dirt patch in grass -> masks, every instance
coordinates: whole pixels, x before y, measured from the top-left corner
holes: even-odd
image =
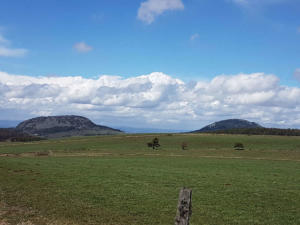
[[[35,210],[20,207],[12,206],[8,206],[5,202],[1,201],[0,202],[0,225],[77,225],[76,223],[69,221],[65,221],[51,220],[44,217],[38,214],[38,212],[34,211]]]
[[[42,151],[38,152],[32,152],[16,153],[8,153],[0,154],[0,157],[45,157],[53,155],[53,152],[51,151]]]
[[[0,201],[0,225],[10,225],[14,224],[19,225],[33,225],[33,223],[31,221],[27,220],[22,221],[18,221],[20,217],[24,217],[33,213],[31,210],[25,210],[21,208],[17,207],[11,207],[2,201]]]

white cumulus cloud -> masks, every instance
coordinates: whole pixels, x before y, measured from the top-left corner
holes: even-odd
[[[127,78],[116,76],[102,75],[95,79],[90,79],[79,76],[57,77],[36,77],[21,75],[16,75],[0,72],[0,119],[26,119],[34,116],[72,114],[82,115],[104,124],[113,126],[152,127],[159,127],[183,129],[187,130],[197,129],[211,122],[223,119],[234,118],[247,119],[268,126],[283,127],[300,127],[300,88],[280,85],[278,76],[261,73],[229,75],[223,75],[217,76],[209,81],[185,82],[160,72],[155,72],[150,74]]]
[[[156,17],[169,10],[180,10],[184,9],[184,5],[181,0],[148,0],[146,1],[141,3],[141,4],[138,10],[138,14],[137,17],[142,21],[148,24],[150,24],[154,21]]]
[[[74,45],[73,47],[77,52],[81,53],[85,53],[90,52],[93,48],[85,43],[86,42],[79,42],[75,44]]]

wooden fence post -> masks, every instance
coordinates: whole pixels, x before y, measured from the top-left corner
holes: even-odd
[[[175,220],[175,225],[189,225],[189,221],[192,214],[192,194],[192,190],[184,187],[180,190],[178,204],[177,208],[177,212]]]

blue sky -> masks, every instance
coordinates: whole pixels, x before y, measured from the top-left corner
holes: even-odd
[[[188,85],[194,82],[210,82],[215,78],[221,75],[230,75],[262,73],[266,76],[270,73],[278,78],[278,87],[300,88],[300,2],[296,0],[139,0],[88,1],[78,0],[67,1],[41,0],[2,0],[0,10],[0,71],[10,75],[17,74],[32,77],[56,77],[79,76],[86,79],[98,79],[98,75],[119,75],[122,79],[135,78],[141,75],[160,71],[174,79],[179,79]],[[224,116],[215,117],[210,120],[226,118],[224,112]],[[275,117],[271,123],[277,125]],[[28,112],[27,117],[35,115]],[[20,107],[11,110],[20,111]],[[257,119],[263,122],[262,117]],[[52,110],[49,114],[55,114]],[[242,113],[236,117],[241,117]],[[227,117],[235,116],[231,114]]]
[[[223,74],[228,74],[260,72],[277,74],[283,82],[290,85],[293,73],[299,66],[300,62],[300,1],[273,1],[274,3],[266,3],[262,0],[254,3],[252,8],[227,0],[212,1],[208,0],[196,0],[182,1],[185,9],[167,10],[160,15],[149,25],[136,17],[142,0],[88,1],[79,0],[73,1],[27,1],[5,0],[1,2],[0,16],[0,24],[3,29],[2,33],[16,47],[28,49],[26,56],[21,58],[0,58],[1,69],[12,73],[36,75],[75,75],[92,76],[102,74],[116,74],[128,77],[157,71],[161,71],[185,79],[195,79]],[[94,49],[86,54],[79,54],[71,47],[77,42],[84,42]],[[196,38],[191,41],[191,36],[196,34]]]

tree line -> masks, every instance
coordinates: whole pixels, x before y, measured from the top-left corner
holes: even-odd
[[[208,131],[204,133],[226,134],[236,134],[255,135],[270,135],[289,136],[300,136],[300,130],[298,129],[289,129],[271,128],[238,128],[234,129],[228,129],[224,130]]]
[[[42,138],[34,136],[32,136],[16,129],[12,128],[0,128],[0,141],[5,141],[20,142],[24,142],[37,141],[42,140]]]

